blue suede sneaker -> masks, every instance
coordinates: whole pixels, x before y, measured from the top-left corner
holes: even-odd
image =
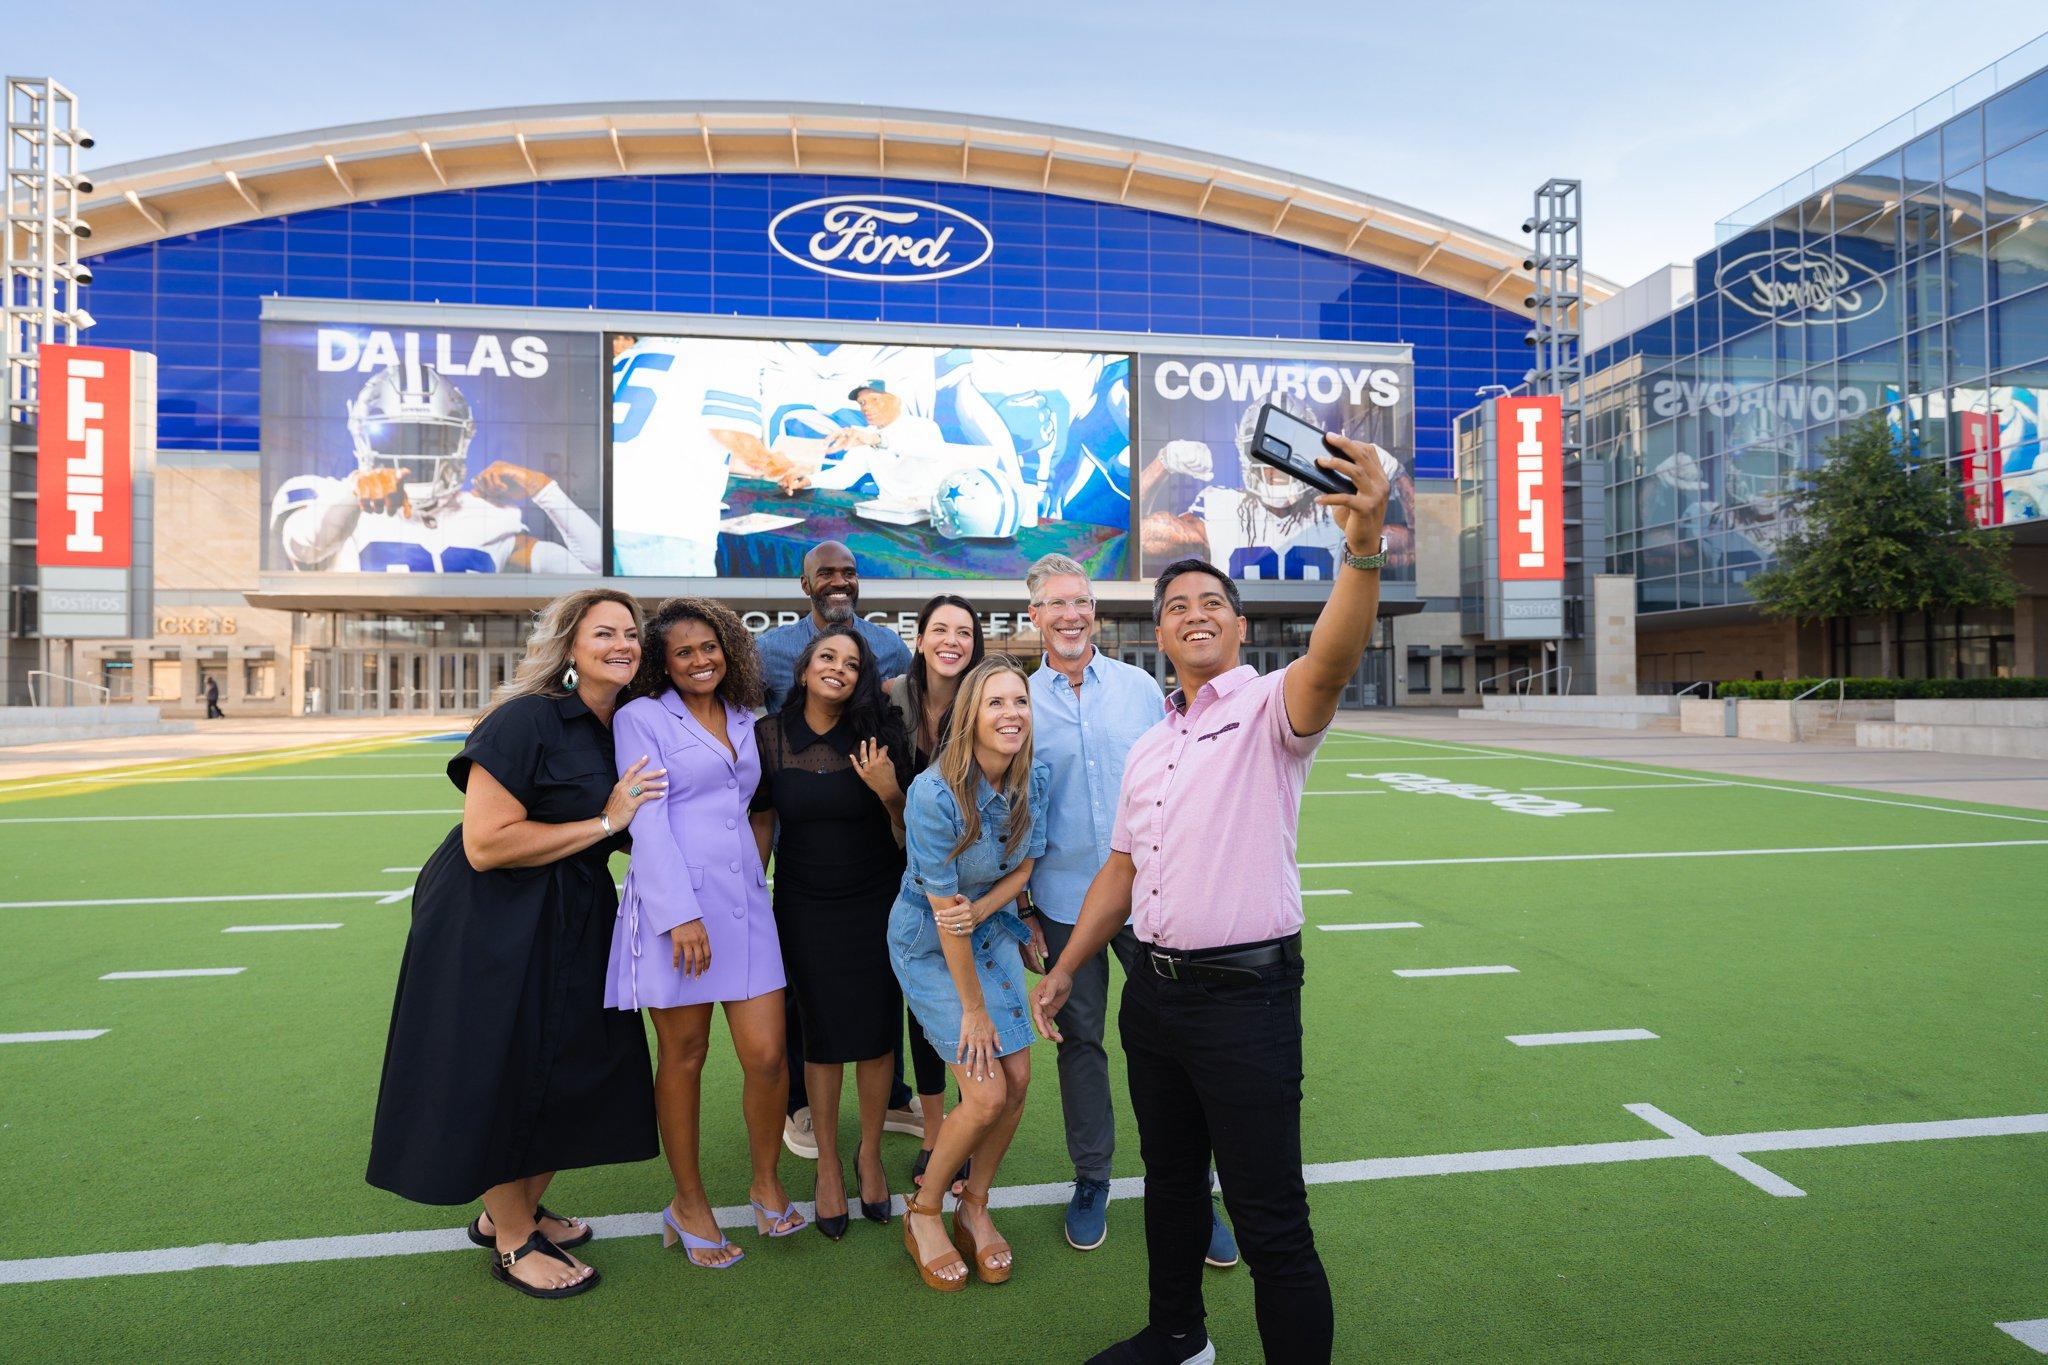
[[[1228,1268],[1235,1266],[1240,1259],[1237,1245],[1233,1233],[1223,1218],[1220,1209],[1213,1206],[1218,1197],[1212,1194],[1212,1225],[1209,1243],[1205,1256],[1205,1262],[1209,1267]]]
[[[1066,1206],[1065,1219],[1065,1236],[1070,1245],[1081,1252],[1098,1248],[1106,1238],[1106,1221],[1109,1186],[1107,1181],[1096,1179],[1078,1179],[1074,1185],[1074,1192]]]

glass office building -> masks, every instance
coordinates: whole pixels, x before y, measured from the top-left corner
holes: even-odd
[[[1762,621],[1749,605],[1748,579],[1771,563],[1784,524],[1781,501],[1834,438],[1867,413],[1882,412],[1916,457],[1944,461],[1971,495],[1981,525],[2007,528],[2023,561],[2048,544],[2048,460],[2041,443],[2042,394],[2048,390],[2048,71],[2015,73],[2011,59],[1996,68],[1995,93],[1965,102],[1969,83],[1857,146],[1873,155],[1824,167],[1720,224],[1719,244],[1691,267],[1658,274],[1593,310],[1587,326],[1583,452],[1570,478],[1585,484],[1586,509],[1573,528],[1573,572],[1635,576],[1641,680],[1647,691],[1697,680],[1791,673],[1872,675],[1883,670],[1874,618],[1805,630]],[[2037,595],[2015,610],[1901,617],[1893,670],[1906,677],[2030,674]],[[1460,419],[1460,442],[1478,440],[1477,413]],[[1625,335],[1599,315],[1633,314]],[[1467,506],[1463,529],[1469,540],[1484,533]],[[2048,61],[2048,43],[2036,43],[2018,56]]]

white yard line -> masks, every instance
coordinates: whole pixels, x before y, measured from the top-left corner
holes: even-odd
[[[2048,1318],[1995,1323],[1998,1329],[2022,1344],[2042,1354],[2048,1354]]]
[[[1710,1157],[1716,1164],[1772,1195],[1779,1197],[1805,1197],[1805,1192],[1743,1155],[1722,1153]],[[1696,1130],[1653,1105],[1644,1103],[1632,1103],[1623,1107],[1646,1122],[1673,1137],[1695,1139],[1702,1136]]]
[[[1365,1159],[1304,1166],[1304,1180],[1312,1186],[1419,1177],[1614,1164],[1643,1161],[1742,1155],[1747,1152],[1827,1149],[1922,1141],[2048,1133],[2048,1112],[2016,1116],[1650,1139]],[[434,1229],[7,1260],[0,1261],[0,1284],[20,1284],[187,1271],[197,1269],[292,1264],[472,1250],[462,1229]],[[997,1188],[989,1201],[996,1208],[1060,1207],[1071,1197],[1071,1184],[1062,1182]],[[591,1218],[599,1238],[652,1236],[659,1231],[658,1214],[634,1213]],[[722,1228],[752,1227],[752,1209],[737,1205],[714,1209]],[[1111,1182],[1110,1199],[1141,1198],[1143,1179],[1124,1176]],[[891,1205],[900,1216],[903,1205],[900,1196]],[[811,1206],[797,1204],[809,1216]]]
[[[107,1032],[105,1028],[84,1030],[68,1030],[33,1032],[0,1033],[0,1044],[25,1044],[30,1043],[89,1040],[103,1036]]]
[[[1343,888],[1337,889],[1305,889],[1300,894],[1305,897],[1328,896],[1348,896],[1353,894],[1352,890]]]
[[[1507,965],[1478,966],[1414,969],[1395,969],[1392,974],[1404,978],[1426,978],[1517,973],[1518,969]]]
[[[1304,797],[1340,796],[1381,796],[1392,794],[1382,790],[1356,789],[1326,789],[1322,790],[1307,790],[1302,793]]]
[[[380,870],[386,874],[416,874],[422,871],[423,867],[387,867]]]
[[[1300,869],[1370,868],[1672,859],[1976,849],[2048,846],[2048,839],[1740,849],[1725,849],[1526,855],[1513,855],[1298,863]]]
[[[245,775],[239,774],[155,775],[124,777],[84,775],[74,780],[82,782],[128,785],[213,782],[271,782],[359,780],[447,780],[445,774],[439,771],[413,772],[278,774]]]
[[[1646,1029],[1632,1028],[1517,1035],[1508,1035],[1506,1040],[1519,1047],[1533,1047],[1657,1039],[1658,1035]]]
[[[345,926],[339,922],[320,923],[270,924],[229,926],[223,929],[223,933],[292,932],[299,931],[337,930]]]
[[[1371,931],[1422,928],[1421,923],[1412,921],[1390,922],[1330,924],[1320,924],[1315,927],[1324,932]]]
[[[1534,792],[1632,791],[1643,790],[1672,790],[1727,787],[1733,785],[1725,782],[1704,780],[1687,782],[1603,784],[1556,786],[1525,786],[1517,789]]]
[[[217,820],[341,818],[412,816],[461,816],[461,808],[315,811],[264,811],[260,812],[128,815],[88,815],[25,817],[0,817],[0,825],[78,824],[170,821],[213,821]]]
[[[212,904],[259,902],[309,901],[353,899],[386,899],[395,894],[388,889],[361,891],[309,892],[280,892],[146,898],[115,898],[0,902],[0,910],[39,908],[81,908],[123,906]],[[409,895],[409,890],[398,894]]]
[[[97,979],[103,981],[134,980],[146,980],[201,977],[223,977],[241,974],[247,969],[241,967],[224,968],[202,968],[135,970],[108,972]]]
[[[1714,778],[1730,786],[1948,814],[2000,819],[2027,823],[2048,824],[2048,816],[2030,816],[2000,812],[1972,810],[1873,796],[1856,795],[1839,791],[1790,786],[1763,781],[1727,778]],[[1475,746],[1414,740],[1403,741],[1421,747],[1450,751],[1461,757],[1528,760],[1635,776],[1654,776],[1674,778],[1691,778],[1697,775],[1683,771],[1643,767],[1627,767],[1518,751],[1486,750]]]

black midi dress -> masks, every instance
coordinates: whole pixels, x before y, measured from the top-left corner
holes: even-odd
[[[459,823],[426,862],[415,885],[410,932],[401,964],[374,1123],[367,1179],[373,1185],[425,1204],[466,1204],[494,1185],[555,1170],[653,1158],[657,1153],[648,1047],[639,1015],[603,1007],[606,967],[618,901],[606,860],[626,843],[624,834],[546,866],[477,871],[468,862]],[[472,763],[481,765],[525,807],[530,820],[556,824],[596,819],[616,781],[612,732],[575,694],[513,699],[485,718],[447,769],[452,782],[465,791]]]
[[[762,779],[752,808],[774,810],[778,818],[773,907],[788,984],[801,1020],[806,1062],[831,1064],[862,1061],[893,1052],[902,1034],[903,1003],[887,951],[887,923],[906,863],[886,807],[860,777],[850,761],[858,743],[844,720],[822,736],[813,732],[798,711],[769,716],[755,729],[762,756]]]

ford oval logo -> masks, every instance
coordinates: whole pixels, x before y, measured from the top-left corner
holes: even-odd
[[[770,242],[779,254],[805,268],[840,278],[884,282],[930,281],[960,275],[983,264],[994,251],[990,229],[963,212],[928,201],[886,195],[842,195],[809,200],[781,211],[769,223]]]
[[[1723,264],[1714,281],[1730,302],[1755,316],[1776,320],[1780,326],[1823,325],[1860,318],[1876,311],[1886,298],[1886,285],[1871,267],[1846,256],[1797,248],[1781,248],[1747,254]]]

